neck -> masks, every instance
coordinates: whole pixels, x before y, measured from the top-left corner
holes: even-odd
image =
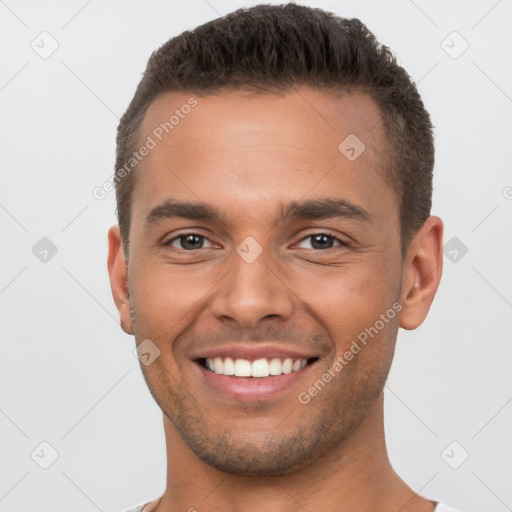
[[[205,463],[194,454],[164,414],[164,420],[167,454],[167,478],[166,489],[162,497],[146,510],[158,512],[190,511],[205,512],[220,510],[227,512],[259,512],[263,509],[269,512],[291,512],[301,508],[307,510],[321,510],[325,512],[373,511],[430,512],[434,510],[434,503],[418,496],[405,484],[393,470],[389,461],[385,443],[383,420],[383,400],[381,396],[356,431],[328,452],[301,469],[288,474],[268,477],[249,477],[227,474]]]

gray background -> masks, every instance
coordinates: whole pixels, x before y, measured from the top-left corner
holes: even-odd
[[[115,221],[114,193],[99,202],[91,193],[113,173],[117,121],[129,103],[151,51],[176,34],[251,2],[219,0],[176,2],[93,1],[30,2],[0,1],[0,64],[1,158],[0,216],[2,235],[0,286],[2,347],[0,507],[2,511],[117,511],[161,495],[165,484],[165,452],[161,413],[147,390],[133,350],[135,341],[120,330],[106,272],[107,230]],[[444,219],[447,247],[443,280],[427,321],[414,332],[401,331],[386,394],[386,427],[390,458],[396,469],[413,488],[427,497],[440,499],[466,512],[511,510],[512,445],[511,333],[512,175],[510,171],[512,119],[511,31],[512,7],[510,0],[473,2],[404,0],[388,2],[316,1],[309,4],[361,19],[396,55],[417,83],[436,128],[435,213]],[[51,463],[52,449],[39,444],[47,441],[59,455],[47,470],[39,466]]]

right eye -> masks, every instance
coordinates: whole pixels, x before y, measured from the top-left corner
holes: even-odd
[[[206,237],[195,232],[190,231],[182,233],[168,241],[164,245],[168,245],[172,247],[177,249],[181,249],[187,251],[191,251],[204,248],[204,241],[208,240]],[[214,246],[212,242],[208,242],[210,243]],[[176,246],[177,243],[180,246]]]

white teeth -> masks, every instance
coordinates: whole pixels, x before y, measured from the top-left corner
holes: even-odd
[[[226,358],[223,364],[223,368],[222,372],[217,372],[228,376],[233,375],[235,375],[235,369],[234,362],[232,358]]]
[[[287,374],[288,374],[292,373],[293,369],[293,364],[292,359],[289,358],[285,360],[282,365],[282,373]]]
[[[264,358],[259,359],[252,362],[248,360],[242,359],[224,358],[217,357],[206,359],[206,365],[209,370],[215,373],[228,376],[264,378],[270,376],[277,376],[283,374],[289,374],[298,371],[307,365],[307,359],[299,359],[293,360],[289,357],[283,361],[278,358],[274,358],[270,359]]]
[[[274,358],[270,361],[269,366],[269,374],[274,376],[279,375],[281,375],[282,371],[282,364],[279,358]]]
[[[258,359],[253,362],[251,366],[251,373],[252,377],[265,377],[269,376],[269,364],[267,360],[268,359]]]
[[[241,359],[236,359],[234,365],[234,371],[235,369],[234,375],[238,377],[250,377],[251,375],[251,362],[247,360]]]

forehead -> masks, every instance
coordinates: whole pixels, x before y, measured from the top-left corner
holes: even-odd
[[[302,145],[305,151],[313,151],[319,155],[335,154],[339,143],[346,135],[355,134],[366,145],[367,156],[381,150],[385,140],[379,107],[368,95],[357,92],[341,92],[336,96],[325,92],[303,87],[283,93],[251,93],[243,91],[234,91],[203,96],[178,92],[161,94],[148,108],[141,124],[141,136],[152,135],[157,143],[166,142],[171,146],[174,138],[177,146],[185,139],[191,144],[198,142],[204,143],[204,135],[208,133],[208,146],[220,149],[230,149],[235,142],[253,145],[256,149],[266,143],[288,143],[292,146]],[[279,141],[275,138],[278,131]],[[227,138],[230,133],[233,137]]]
[[[378,107],[372,99],[362,93],[345,93],[338,97],[306,88],[300,88],[283,94],[250,94],[240,91],[205,96],[176,92],[163,94],[150,105],[141,124],[140,144],[150,140],[152,148],[139,164],[137,183],[133,197],[133,213],[142,215],[169,196],[195,202],[202,201],[227,210],[235,206],[257,209],[263,212],[306,195],[311,199],[338,193],[356,203],[365,203],[375,207],[394,200],[394,194],[387,184],[384,173],[387,145]]]

